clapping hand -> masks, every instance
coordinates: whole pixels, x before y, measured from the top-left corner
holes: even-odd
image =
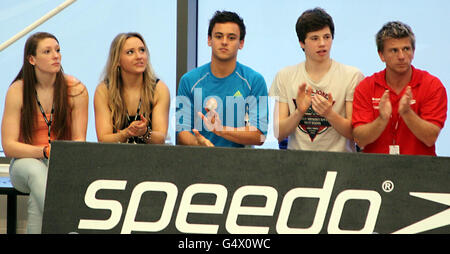
[[[303,114],[306,112],[311,105],[312,103],[312,88],[305,83],[304,83],[300,86],[299,86],[296,99],[297,109],[298,110]]]
[[[143,136],[147,131],[148,120],[141,114],[140,117],[141,120],[139,120],[133,121],[127,129],[127,132],[128,136],[132,137],[133,136]]]
[[[223,130],[223,126],[221,122],[220,118],[218,114],[215,110],[209,110],[207,107],[206,109],[207,113],[206,116],[204,115],[200,112],[198,112],[198,116],[202,118],[204,125],[208,131],[214,132]]]
[[[331,93],[328,94],[328,99],[320,95],[316,94],[316,95],[312,97],[312,106],[313,110],[321,116],[326,117],[327,117],[330,112],[331,112],[333,104],[333,98]]]
[[[389,120],[390,116],[391,118],[392,111],[392,107],[389,96],[389,90],[386,90],[382,96],[380,100],[379,107],[379,115],[382,120]]]
[[[411,109],[410,105],[412,98],[413,100],[413,96],[410,85],[409,87],[408,85],[404,94],[400,99],[398,111],[400,115],[402,115],[406,113]]]
[[[200,134],[198,130],[194,129],[192,131],[194,132],[195,138],[196,138],[199,145],[204,146],[210,147],[214,147],[214,145],[211,141],[207,139],[202,135]]]

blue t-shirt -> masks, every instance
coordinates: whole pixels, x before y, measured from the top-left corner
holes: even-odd
[[[243,147],[243,145],[232,142],[220,137],[209,131],[204,127],[202,119],[197,116],[197,112],[201,112],[206,115],[205,107],[208,100],[213,97],[217,102],[218,106],[216,110],[220,117],[223,126],[236,127],[243,127],[247,125],[253,126],[257,128],[265,135],[267,134],[268,120],[268,98],[267,87],[263,76],[250,68],[237,62],[235,71],[227,77],[223,78],[218,78],[213,75],[209,63],[195,69],[187,73],[181,78],[178,90],[176,104],[176,135],[182,131],[191,131],[196,128],[203,136],[211,141],[215,146],[228,147]]]

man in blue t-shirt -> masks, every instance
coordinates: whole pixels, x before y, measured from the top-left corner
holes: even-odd
[[[268,117],[268,108],[267,87],[262,75],[248,67],[237,62],[237,52],[244,47],[245,27],[243,21],[236,13],[224,11],[218,11],[210,21],[208,32],[208,44],[212,50],[211,62],[195,69],[187,73],[181,78],[177,96],[176,125],[177,144],[190,145],[234,147],[243,147],[247,145],[263,145],[267,133]]]

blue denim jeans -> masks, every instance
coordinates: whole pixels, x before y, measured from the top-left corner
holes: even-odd
[[[27,233],[30,234],[41,234],[44,205],[47,178],[48,166],[48,159],[20,158],[22,159],[14,159],[11,161],[9,171],[12,185],[18,190],[25,193],[29,193],[28,204]]]

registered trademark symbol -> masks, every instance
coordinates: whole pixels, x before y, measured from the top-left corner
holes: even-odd
[[[382,187],[383,191],[387,192],[391,192],[394,188],[394,183],[392,181],[388,180],[387,180],[382,183]]]

